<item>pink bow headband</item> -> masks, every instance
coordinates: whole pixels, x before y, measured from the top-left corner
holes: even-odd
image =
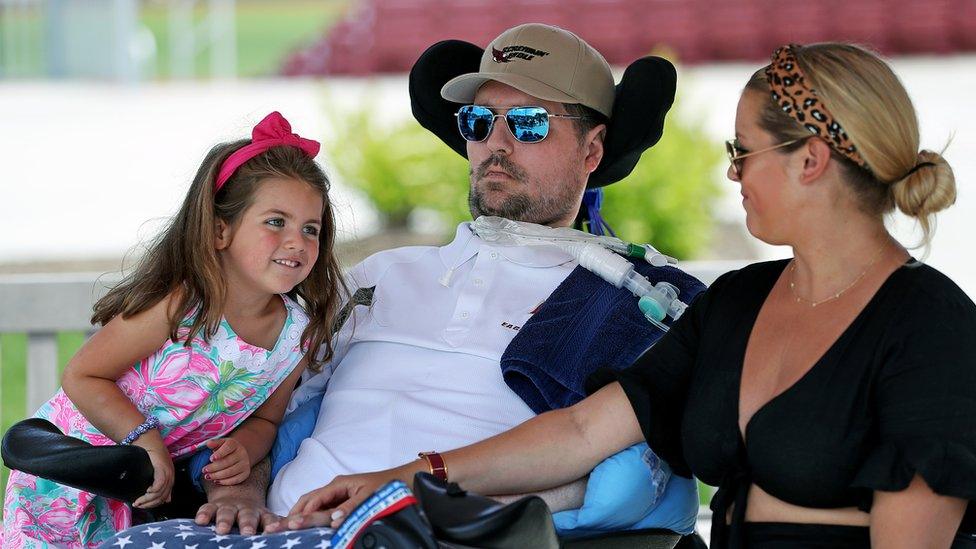
[[[252,129],[252,142],[242,147],[230,155],[222,164],[218,174],[214,189],[215,193],[219,191],[226,182],[240,166],[249,160],[273,147],[280,146],[293,146],[300,149],[311,158],[315,157],[321,148],[319,142],[301,137],[293,133],[289,123],[279,112],[275,111],[269,114]]]

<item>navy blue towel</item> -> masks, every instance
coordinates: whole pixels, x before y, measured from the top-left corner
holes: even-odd
[[[585,268],[577,267],[557,288],[528,322],[524,324],[500,359],[504,381],[536,414],[574,404],[586,396],[585,381],[590,374],[603,367],[620,369],[630,365],[664,333],[648,322],[638,308],[637,298],[627,290],[615,288]],[[632,261],[638,271],[654,283],[661,281],[669,282],[679,289],[681,301],[688,303],[706,287],[700,281],[674,267],[654,267],[642,261]]]

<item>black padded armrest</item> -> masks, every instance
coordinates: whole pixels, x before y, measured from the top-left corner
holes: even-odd
[[[4,465],[10,469],[18,470],[101,496],[132,503],[152,485],[154,473],[148,453],[138,446],[96,446],[79,439],[65,435],[56,426],[44,419],[32,418],[17,423],[6,432],[0,444],[0,452]]]

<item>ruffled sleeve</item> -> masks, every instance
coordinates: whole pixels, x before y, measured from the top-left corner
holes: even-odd
[[[976,454],[972,445],[934,437],[919,437],[911,440],[890,440],[881,444],[872,452],[859,471],[852,485],[884,491],[900,491],[907,487],[916,473],[920,475],[934,492],[944,495],[958,497],[976,502]]]
[[[591,393],[604,386],[615,381],[620,383],[632,406],[646,440],[652,450],[669,464],[675,474],[689,478],[692,474],[683,454],[681,436],[682,415],[696,361],[702,329],[714,294],[722,289],[727,273],[714,282],[710,288],[700,293],[682,316],[673,325],[668,333],[663,336],[630,367],[617,371],[607,368],[596,371],[587,381],[587,391]]]
[[[867,455],[851,486],[884,491],[899,491],[905,489],[916,474],[920,475],[932,490],[938,494],[976,501],[976,305],[947,278],[928,267],[919,267],[930,271],[920,284],[906,292],[905,302],[887,335],[873,397],[877,415],[879,444]],[[868,510],[871,502],[866,502],[861,508]]]

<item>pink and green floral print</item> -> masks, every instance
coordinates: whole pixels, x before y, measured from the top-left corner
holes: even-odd
[[[183,341],[168,341],[155,353],[137,363],[117,381],[119,388],[145,415],[159,418],[161,434],[173,458],[191,454],[211,439],[227,435],[262,404],[295,368],[304,355],[300,339],[309,319],[298,303],[283,295],[287,315],[274,349],[268,350],[250,344],[239,338],[227,321],[222,319],[216,334],[207,341],[197,335],[186,347]],[[131,526],[131,511],[125,503],[100,497],[17,471],[12,471],[6,489],[2,548],[29,549],[53,547],[93,548],[116,532]],[[60,389],[34,416],[50,420],[67,434],[97,445],[116,444],[90,424]],[[177,334],[184,337],[192,323],[192,314],[182,322]]]

